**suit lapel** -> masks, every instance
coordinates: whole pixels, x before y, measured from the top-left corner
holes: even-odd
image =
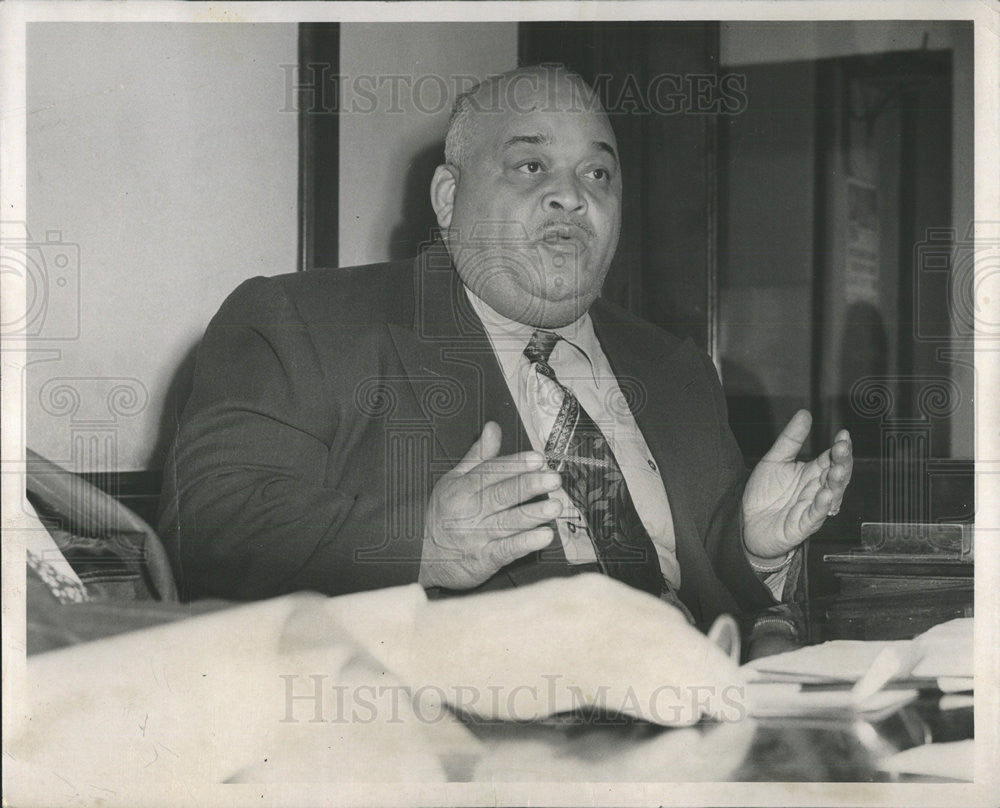
[[[434,435],[449,464],[454,465],[464,456],[486,422],[493,419],[502,430],[501,456],[531,449],[531,444],[481,321],[472,308],[459,277],[443,245],[434,245],[414,260],[414,304],[412,322],[389,324],[389,332],[413,393],[424,416],[432,422]],[[548,549],[519,560],[498,572],[482,589],[522,585],[553,576],[574,574],[576,570],[568,565],[557,535]],[[459,407],[434,406],[433,388],[446,391],[440,400],[459,400]]]
[[[691,467],[691,451],[681,451],[690,440],[683,425],[691,420],[691,407],[685,390],[696,381],[690,364],[680,359],[679,344],[665,335],[658,345],[650,342],[651,326],[645,323],[625,322],[608,316],[608,310],[599,303],[590,310],[596,333],[620,386],[632,405],[632,412],[658,468],[670,506],[674,529],[677,560],[683,574],[680,594],[697,619],[702,611],[701,591],[705,588],[692,578],[708,563],[688,500],[689,480],[702,478],[702,470]]]
[[[511,454],[531,446],[483,326],[470,304],[444,245],[435,245],[420,254],[414,261],[414,304],[412,322],[389,324],[391,338],[423,416],[431,422],[436,440],[452,465],[460,460],[480,433],[485,422],[493,419],[500,425],[502,433],[501,454]]]
[[[651,325],[643,323],[614,321],[607,316],[606,309],[598,304],[591,309],[596,334],[621,388],[629,401],[634,417],[658,466],[669,496],[672,489],[678,489],[681,476],[689,475],[691,470],[678,467],[678,441],[684,438],[675,433],[677,425],[690,419],[690,409],[685,407],[685,389],[695,382],[690,366],[677,358],[678,345],[665,337],[659,345],[650,344]]]

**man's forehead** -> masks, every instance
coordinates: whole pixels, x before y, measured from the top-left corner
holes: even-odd
[[[502,145],[512,137],[538,137],[547,142],[560,133],[567,131],[579,132],[583,138],[614,144],[614,134],[606,115],[599,104],[595,105],[589,96],[577,93],[575,98],[561,93],[554,96],[540,92],[518,97],[516,104],[505,104],[479,110],[475,115],[482,134],[496,145]]]
[[[524,116],[514,120],[507,120],[490,136],[484,138],[492,149],[502,152],[522,146],[563,147],[572,144],[590,151],[603,151],[617,159],[614,134],[610,128],[598,125],[595,121],[586,122],[572,120],[568,121],[564,120],[557,124],[543,116]]]
[[[602,112],[582,111],[555,111],[540,109],[529,112],[500,115],[481,132],[491,147],[500,151],[521,144],[550,146],[565,141],[567,132],[575,136],[586,147],[615,153],[615,139],[613,130]]]

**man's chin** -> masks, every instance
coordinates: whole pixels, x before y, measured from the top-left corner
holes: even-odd
[[[502,315],[516,322],[536,328],[558,328],[569,324],[579,319],[588,309],[592,299],[572,295],[540,296],[536,293],[520,296],[515,303],[509,296],[503,300],[495,299],[491,300],[491,296],[481,296],[484,301]]]
[[[536,327],[552,329],[566,326],[580,319],[588,310],[593,301],[592,297],[582,297],[573,295],[562,297],[548,296],[537,308],[537,313],[534,318],[537,322],[527,323]]]

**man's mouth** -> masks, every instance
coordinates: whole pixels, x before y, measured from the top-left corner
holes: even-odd
[[[542,226],[542,241],[549,246],[572,248],[586,248],[593,236],[592,230],[582,223],[549,221]]]

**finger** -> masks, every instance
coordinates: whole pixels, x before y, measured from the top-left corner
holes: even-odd
[[[849,482],[853,471],[853,452],[849,436],[845,430],[838,434],[838,439],[829,451],[832,463],[827,476],[827,482],[832,486],[842,492]]]
[[[562,505],[559,501],[551,499],[515,507],[496,513],[482,521],[477,528],[486,538],[493,539],[502,538],[533,529],[550,521],[560,515],[562,511]]]
[[[815,462],[818,467],[824,471],[829,469],[832,464],[832,454],[830,449],[827,449],[816,458]]]
[[[824,523],[834,505],[835,495],[833,491],[827,487],[823,487],[818,491],[805,511],[802,517],[807,524],[803,526],[808,533],[815,530]]]
[[[836,464],[845,467],[849,472],[853,467],[853,448],[849,436],[845,439],[838,439],[831,448],[831,459]]]
[[[494,514],[522,504],[535,497],[552,492],[561,486],[561,478],[558,473],[548,470],[542,470],[522,474],[505,479],[483,489],[482,512],[479,518],[484,519]]]
[[[494,569],[499,569],[516,560],[530,553],[542,550],[551,543],[553,536],[552,528],[546,527],[540,527],[532,530],[492,541],[488,547],[489,560]]]
[[[500,427],[496,422],[489,421],[484,424],[481,434],[471,446],[465,455],[454,468],[455,473],[462,474],[486,460],[490,460],[498,455],[500,447],[502,435]]]
[[[512,477],[531,472],[541,470],[545,464],[545,459],[543,453],[532,451],[528,451],[512,455],[506,455],[486,460],[469,469],[465,473],[466,478],[471,482],[475,482],[480,490],[496,484]]]
[[[834,461],[841,461],[853,457],[853,445],[850,434],[847,430],[840,430],[835,436],[831,451]]]
[[[826,511],[828,516],[836,515],[840,511],[844,498],[847,484],[846,480],[844,480],[823,487],[825,490],[830,492],[830,499]]]
[[[835,464],[831,466],[824,482],[828,486],[837,490],[842,490],[846,487],[851,475],[851,469],[849,465],[845,464]]]
[[[822,480],[823,485],[834,489],[843,488],[843,482],[846,472],[843,467],[836,465],[832,465]]]
[[[769,450],[762,459],[768,461],[793,461],[799,453],[809,433],[812,421],[811,414],[806,410],[799,410],[790,420]]]

